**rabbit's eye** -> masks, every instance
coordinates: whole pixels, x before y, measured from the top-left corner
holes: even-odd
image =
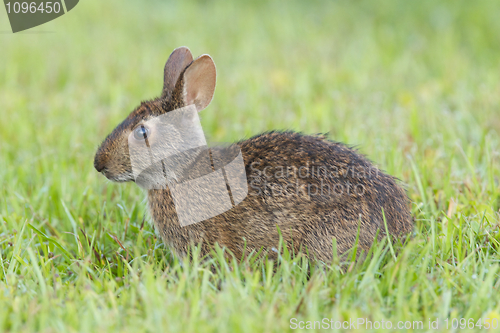
[[[144,140],[148,138],[150,134],[150,129],[143,125],[139,125],[141,126],[136,127],[133,132],[134,132],[134,138],[137,140]]]

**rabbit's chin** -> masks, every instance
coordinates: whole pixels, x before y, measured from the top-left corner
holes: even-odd
[[[101,173],[108,179],[114,182],[120,182],[118,183],[134,181],[134,178],[132,173],[130,172],[124,173],[117,175],[111,175],[107,174],[104,172]]]

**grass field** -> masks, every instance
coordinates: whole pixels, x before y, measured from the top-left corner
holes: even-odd
[[[423,331],[429,331],[429,321],[440,320],[442,331],[464,317],[470,331],[497,323],[500,331],[500,186],[500,1],[414,1],[257,1],[246,3],[216,1],[109,1],[83,0],[68,15],[23,33],[11,34],[5,10],[0,9],[0,301],[0,332],[280,332],[290,330],[292,317],[304,322],[330,318],[343,321],[365,318],[373,322],[390,321],[394,332],[399,321],[423,321]],[[134,184],[112,184],[93,169],[93,156],[100,142],[140,101],[156,97],[161,91],[163,66],[171,51],[181,45],[189,46],[194,54],[210,53],[218,67],[218,85],[213,103],[200,114],[205,133],[211,141],[234,141],[272,129],[291,129],[309,133],[328,132],[331,139],[354,145],[387,172],[400,178],[407,186],[416,223],[412,239],[395,258],[386,242],[373,246],[373,259],[357,264],[336,262],[325,266],[283,256],[276,272],[269,261],[249,260],[240,264],[224,261],[220,250],[207,262],[180,261],[165,248],[146,219],[145,193]],[[360,326],[341,331],[391,331]]]

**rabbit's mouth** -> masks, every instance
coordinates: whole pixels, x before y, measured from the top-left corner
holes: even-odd
[[[110,174],[109,170],[106,168],[99,172],[106,177],[108,179],[114,182],[124,182],[135,181],[131,172],[127,172],[116,175]]]

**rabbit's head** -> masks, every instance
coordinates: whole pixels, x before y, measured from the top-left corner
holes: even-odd
[[[194,105],[198,112],[206,108],[211,101],[214,93],[216,82],[216,67],[210,55],[203,55],[194,60],[190,51],[187,47],[181,47],[174,50],[166,63],[164,71],[164,84],[161,96],[155,100],[143,102],[120,124],[108,136],[100,146],[95,156],[94,165],[97,171],[102,173],[110,180],[120,182],[135,181],[130,158],[129,139],[140,141],[155,135],[155,128],[142,125],[149,120],[185,106]]]

